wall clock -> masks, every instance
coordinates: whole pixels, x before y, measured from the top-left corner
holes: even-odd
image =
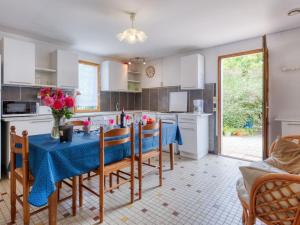
[[[148,66],[145,71],[146,71],[146,74],[148,78],[153,78],[155,74],[155,70],[154,66]]]

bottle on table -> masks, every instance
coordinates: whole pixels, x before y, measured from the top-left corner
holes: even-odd
[[[123,107],[120,117],[120,126],[121,128],[125,128],[125,115],[126,117],[124,110],[124,109]]]

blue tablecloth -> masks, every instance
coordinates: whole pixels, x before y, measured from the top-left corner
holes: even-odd
[[[35,178],[33,186],[28,199],[29,203],[35,206],[42,206],[48,203],[48,198],[56,189],[55,183],[67,178],[86,173],[92,169],[96,169],[99,165],[99,138],[98,133],[92,133],[88,135],[82,134],[73,134],[73,141],[68,143],[60,143],[59,140],[55,140],[51,138],[50,134],[29,136],[29,165],[31,173]],[[113,146],[105,149],[105,165],[122,159],[125,157],[130,155],[130,143],[126,143],[117,146]],[[179,129],[176,124],[163,124],[162,133],[162,138],[163,146],[176,142],[181,145],[182,141]],[[144,152],[158,145],[158,138],[146,138],[143,142],[143,152]],[[135,144],[135,152],[138,152],[138,129],[135,129],[136,133]]]

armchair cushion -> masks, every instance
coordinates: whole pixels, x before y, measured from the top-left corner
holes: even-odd
[[[275,143],[274,148],[272,152],[270,157],[266,160],[266,162],[273,166],[286,171],[292,174],[300,174],[300,146],[299,144],[294,142],[294,141],[287,140],[283,138],[279,138]]]
[[[255,180],[261,176],[271,173],[287,173],[287,172],[274,167],[263,161],[258,161],[260,162],[254,162],[252,163],[248,166],[243,166],[239,167],[243,177],[245,188],[249,194],[250,194],[252,187],[255,181]]]
[[[239,198],[245,202],[246,202],[248,206],[250,202],[250,198],[248,193],[245,187],[243,178],[241,178],[243,177],[239,178],[236,184],[236,190]]]

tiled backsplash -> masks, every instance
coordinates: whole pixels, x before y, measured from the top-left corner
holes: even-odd
[[[126,110],[143,110],[152,111],[167,112],[169,107],[169,92],[188,91],[188,111],[193,112],[193,99],[204,99],[204,112],[209,113],[213,113],[213,116],[210,116],[209,129],[209,146],[211,152],[216,152],[216,116],[213,112],[213,99],[216,89],[215,84],[211,83],[212,84],[206,84],[204,90],[181,90],[179,86],[171,87],[163,87],[146,89],[142,89],[142,93],[111,92],[100,92],[100,105],[101,111],[115,111],[118,102],[118,108],[120,111],[123,107]],[[20,87],[2,86],[2,100],[17,100],[34,101],[38,102],[41,101],[37,98],[37,94],[40,88],[26,87]]]
[[[140,98],[137,100],[141,100],[142,109],[143,110],[156,111],[163,112],[167,112],[169,107],[169,93],[172,92],[184,91],[188,92],[188,111],[191,112],[193,111],[193,100],[198,99],[204,99],[204,112],[211,113],[213,112],[213,104],[214,88],[215,84],[206,84],[204,90],[180,90],[180,86],[170,87],[166,87],[152,88],[142,89],[141,99]]]

